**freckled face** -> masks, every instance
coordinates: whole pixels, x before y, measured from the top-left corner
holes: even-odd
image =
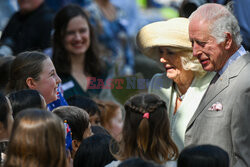
[[[69,22],[66,29],[66,33],[64,41],[64,45],[66,49],[70,54],[75,55],[84,55],[90,45],[90,33],[88,24],[86,20],[86,19],[81,16],[75,16],[77,17],[73,17]]]

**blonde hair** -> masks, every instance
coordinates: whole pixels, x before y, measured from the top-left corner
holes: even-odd
[[[193,71],[196,77],[201,78],[207,73],[202,67],[199,61],[196,57],[193,56],[192,51],[185,51],[185,54],[184,54],[180,56],[183,68],[183,69],[188,70],[189,70]]]
[[[201,78],[207,73],[202,67],[199,61],[196,57],[193,56],[192,51],[192,50],[184,48],[177,47],[163,46],[166,47],[172,52],[174,53],[178,52],[183,54],[180,54],[181,61],[183,69],[188,71],[189,70],[193,72],[196,77]],[[160,55],[158,52],[158,57],[160,57]]]

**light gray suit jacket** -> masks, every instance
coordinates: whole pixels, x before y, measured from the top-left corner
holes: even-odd
[[[210,85],[199,106],[188,124],[185,135],[185,146],[193,144],[197,145],[204,144],[210,144],[219,146],[229,153],[230,161],[230,166],[237,167],[250,167],[250,55],[249,53],[240,57],[227,68],[226,70],[215,83]],[[212,108],[213,104],[218,107],[220,111],[216,111]]]

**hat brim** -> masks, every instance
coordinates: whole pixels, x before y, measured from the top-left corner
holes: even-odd
[[[158,47],[163,46],[168,47],[172,47],[180,49],[192,51],[192,46],[190,40],[189,42],[188,27],[189,22],[187,18],[175,18],[167,21],[163,21],[152,23],[143,27],[139,32],[137,35],[136,40],[138,48],[140,49],[142,53],[150,58],[157,59],[159,51],[158,52]]]

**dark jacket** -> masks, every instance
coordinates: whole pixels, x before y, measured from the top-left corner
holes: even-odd
[[[20,11],[16,12],[11,18],[4,30],[0,41],[2,45],[8,45],[12,50],[14,54],[17,54],[24,51],[31,50],[41,50],[45,49],[49,47],[51,43],[51,34],[53,18],[53,14],[49,8],[44,4],[43,4],[35,10],[25,15],[20,13]]]

